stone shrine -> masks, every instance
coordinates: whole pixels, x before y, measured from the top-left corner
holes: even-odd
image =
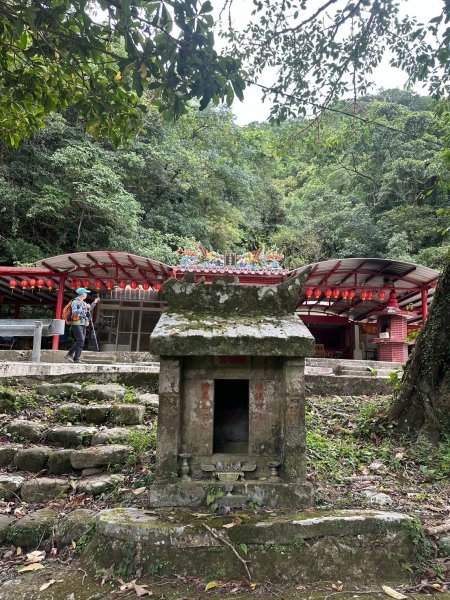
[[[151,337],[152,350],[160,355],[160,391],[155,480],[149,491],[150,506],[194,506],[204,504],[208,494],[215,497],[219,505],[238,507],[252,501],[264,505],[301,507],[311,503],[311,486],[305,480],[304,358],[314,353],[314,339],[294,311],[307,273],[275,286],[240,285],[236,278],[224,277],[211,284],[193,281],[170,279],[162,286],[169,309],[162,316]]]

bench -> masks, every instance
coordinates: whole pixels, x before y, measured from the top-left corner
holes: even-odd
[[[41,343],[42,337],[52,337],[56,335],[60,335],[64,333],[65,323],[63,319],[0,319],[0,337],[33,337],[32,362],[40,362],[41,348]]]

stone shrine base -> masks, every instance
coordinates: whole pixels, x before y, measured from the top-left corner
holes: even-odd
[[[409,581],[408,566],[414,562],[422,549],[417,543],[418,531],[412,518],[404,514],[378,511],[293,512],[267,511],[243,512],[222,516],[184,511],[153,511],[131,508],[103,510],[98,516],[95,535],[83,552],[85,569],[90,572],[111,568],[119,569],[124,580],[132,579],[137,571],[143,577],[150,574],[164,576],[187,576],[203,578],[207,581],[214,579],[233,579],[250,576],[252,580],[277,582],[289,580],[298,584],[308,584],[324,581],[339,581],[365,584]],[[246,561],[248,572],[242,561]]]
[[[154,484],[149,487],[148,498],[148,504],[149,508],[170,507],[186,507],[193,508],[207,506],[207,495],[222,495],[215,500],[219,506],[227,506],[231,508],[245,508],[250,501],[259,506],[303,508],[313,505],[312,486],[308,483],[288,483],[264,481],[253,481],[233,482],[231,496],[226,488],[226,484],[216,481],[183,481],[171,484]]]

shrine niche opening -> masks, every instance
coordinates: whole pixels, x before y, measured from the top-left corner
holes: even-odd
[[[216,379],[214,382],[214,416],[213,449],[213,453],[242,454],[248,454],[249,434],[249,380],[245,379]]]

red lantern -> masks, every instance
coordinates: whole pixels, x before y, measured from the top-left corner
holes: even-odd
[[[386,296],[386,292],[383,290],[379,290],[378,295],[379,300],[382,302],[385,300]]]
[[[15,290],[18,284],[17,280],[13,279],[11,279],[9,283],[9,285],[11,289],[12,292],[14,292],[14,288]]]
[[[55,283],[52,279],[48,279],[47,282],[47,286],[49,291],[52,291],[55,285]]]
[[[150,289],[150,285],[147,281],[142,284],[142,287],[144,291],[148,291]]]
[[[40,290],[44,285],[44,283],[45,283],[43,278],[39,278],[37,281],[37,286]]]
[[[367,292],[364,290],[362,290],[360,294],[360,297],[362,301],[365,301],[367,298]]]
[[[367,300],[369,301],[373,300],[373,295],[374,295],[372,290],[368,290],[370,291],[367,291]]]
[[[36,281],[33,277],[31,280],[30,278],[29,284],[32,290],[33,289],[34,289],[36,285]]]
[[[320,289],[319,288],[315,288],[313,292],[314,298],[318,299],[321,297],[321,293],[322,294]]]
[[[22,280],[21,282],[21,286],[24,291],[28,288],[29,284],[28,280]]]
[[[123,292],[125,290],[126,286],[126,282],[122,280],[120,281],[119,282],[119,287],[121,292]]]
[[[160,291],[162,286],[161,287],[161,283],[157,281],[154,285],[153,288],[156,292],[159,292]]]
[[[348,294],[348,298],[351,300],[353,300],[355,297],[355,291],[353,290],[349,290]]]
[[[325,295],[327,299],[330,299],[332,295],[332,290],[329,288],[325,291]]]
[[[136,290],[138,287],[138,283],[136,281],[132,281],[130,284],[131,289]]]
[[[85,288],[89,288],[90,284],[90,280],[87,279],[83,281],[83,285]]]
[[[78,279],[74,281],[74,285],[76,289],[82,287],[82,283],[81,280]]]
[[[313,292],[311,288],[309,286],[306,290],[306,296],[309,300],[313,295]]]
[[[112,290],[114,286],[114,284],[112,280],[107,280],[106,283],[106,287],[109,291],[113,291]]]
[[[349,298],[349,291],[347,290],[343,290],[342,293],[342,297],[345,301],[346,300]]]
[[[96,279],[95,282],[95,286],[96,290],[100,290],[102,287],[102,281],[98,279]]]
[[[340,290],[338,288],[334,288],[332,291],[332,294],[334,299],[338,299],[340,295]]]

